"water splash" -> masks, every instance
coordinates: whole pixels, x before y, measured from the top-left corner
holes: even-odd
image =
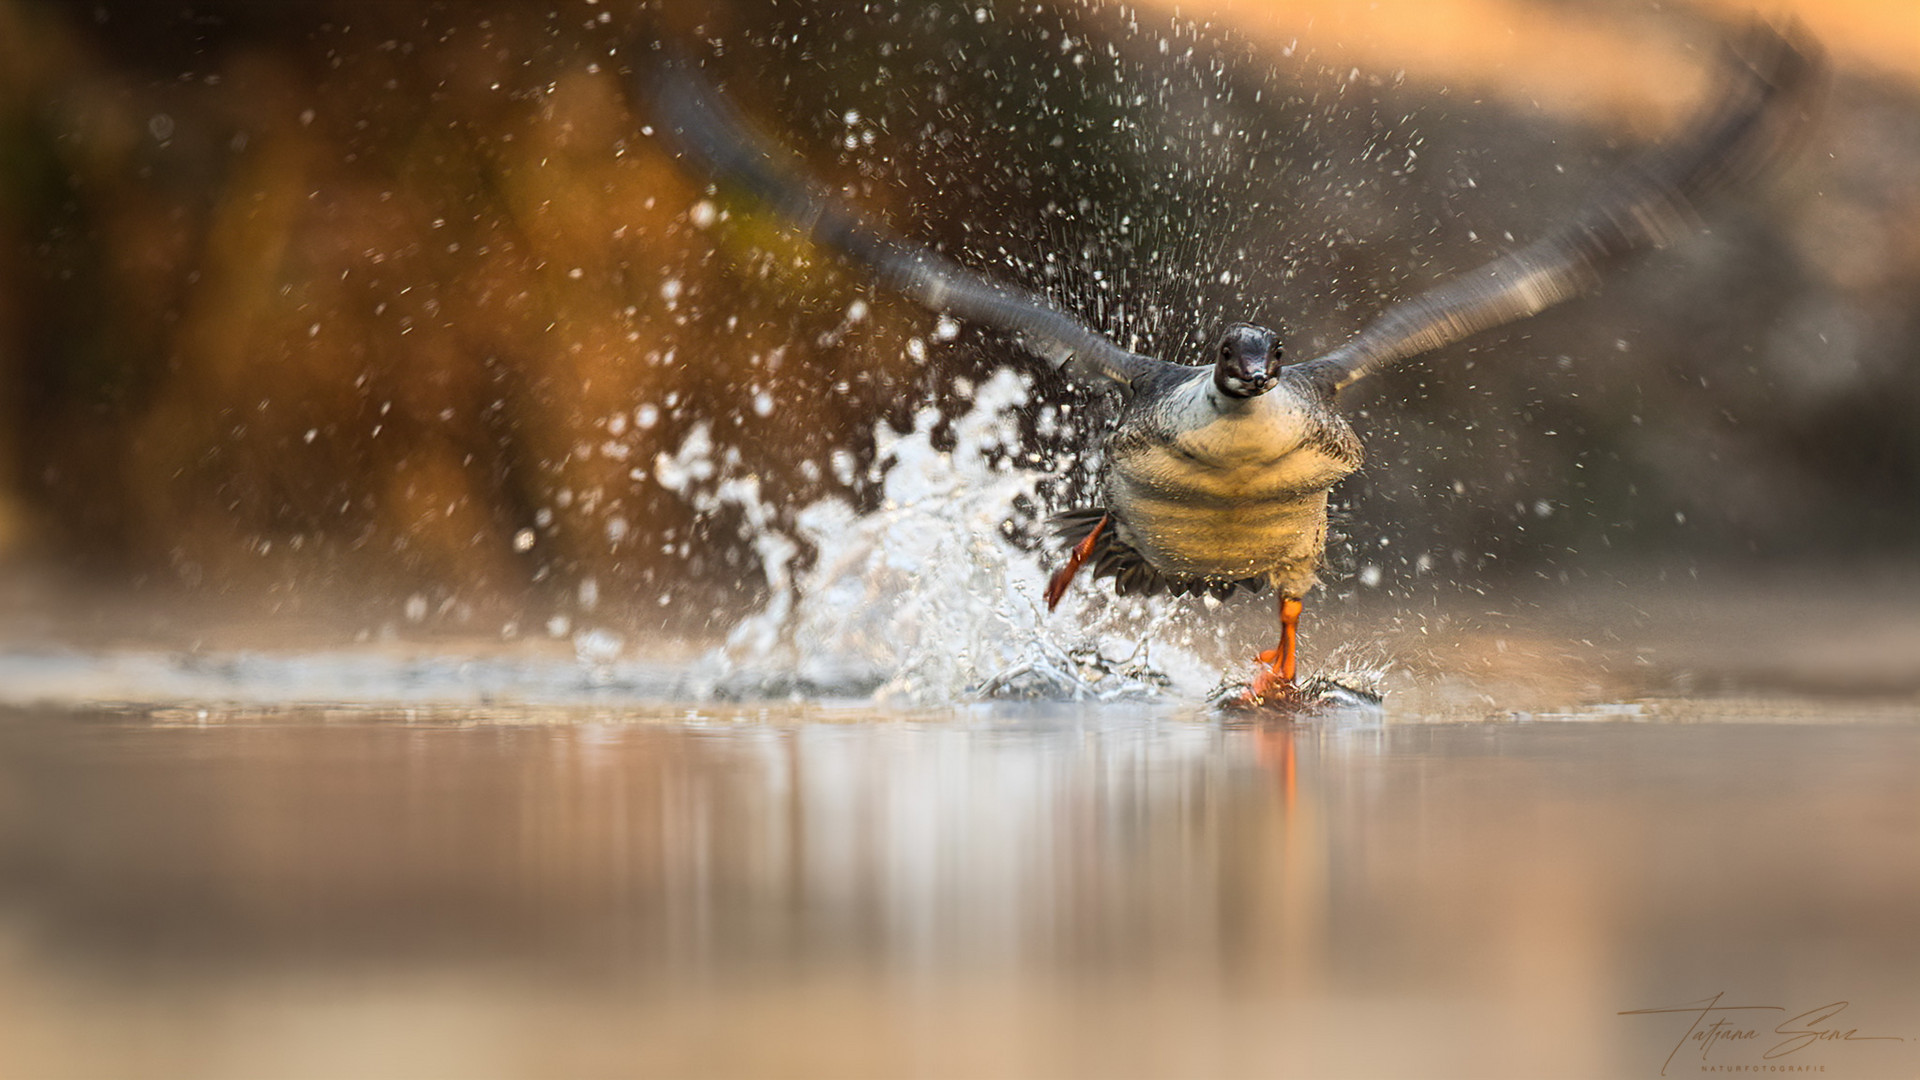
[[[1198,659],[1165,602],[1115,603],[1092,589],[1076,590],[1056,613],[1045,610],[1045,571],[1002,528],[1023,501],[1037,501],[1038,474],[1013,466],[1021,441],[1017,412],[1030,398],[1028,379],[1004,369],[978,387],[971,409],[951,421],[952,451],[936,448],[939,410],[923,407],[904,433],[882,423],[876,432],[876,459],[883,470],[879,504],[864,513],[839,496],[818,500],[779,526],[755,479],[726,477],[712,462],[710,439],[697,427],[675,453],[656,462],[656,477],[704,513],[733,506],[745,517],[771,593],[761,608],[732,627],[724,644],[705,659],[696,677],[696,693],[746,697],[790,693],[821,697],[864,695],[902,704],[940,704],[975,696],[1110,700],[1199,693],[1218,673]]]

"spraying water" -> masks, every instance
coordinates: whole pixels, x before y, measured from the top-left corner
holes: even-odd
[[[868,695],[905,704],[934,704],[974,695],[1113,700],[1202,691],[1215,674],[1173,626],[1171,605],[1160,601],[1116,605],[1086,589],[1050,617],[1043,600],[1044,575],[1034,556],[1009,540],[1002,528],[1022,499],[1034,500],[1040,475],[1015,467],[1008,453],[1020,445],[1016,411],[1030,400],[1030,380],[1004,368],[978,387],[972,407],[952,422],[954,449],[937,450],[932,435],[942,416],[932,406],[919,409],[909,431],[876,430],[877,457],[886,464],[879,507],[862,514],[842,497],[823,498],[792,515],[791,532],[777,524],[756,480],[730,478],[696,489],[695,481],[718,476],[705,431],[698,429],[655,469],[657,477],[706,512],[733,504],[753,525],[753,545],[765,568],[770,594],[761,608],[736,624],[701,666],[694,691],[749,696],[786,692],[828,696]],[[800,569],[802,551],[816,556]]]

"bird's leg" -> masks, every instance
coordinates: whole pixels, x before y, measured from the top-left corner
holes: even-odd
[[[1301,599],[1282,594],[1278,603],[1281,626],[1281,638],[1276,648],[1259,654],[1258,661],[1268,666],[1257,675],[1247,692],[1247,699],[1250,704],[1294,698],[1298,693],[1295,681],[1297,646],[1297,624],[1303,605]]]
[[[1109,523],[1111,515],[1104,515],[1086,536],[1070,550],[1068,563],[1053,575],[1048,584],[1045,594],[1048,611],[1054,610],[1077,572],[1090,556],[1097,541]]]

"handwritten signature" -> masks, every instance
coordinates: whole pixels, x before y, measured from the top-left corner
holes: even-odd
[[[1900,1036],[1861,1034],[1857,1028],[1841,1027],[1833,1021],[1851,1005],[1846,1001],[1831,1002],[1782,1020],[1766,1031],[1760,1030],[1765,1020],[1756,1014],[1787,1012],[1782,1006],[1722,1004],[1724,990],[1706,999],[1674,1006],[1620,1011],[1618,1016],[1667,1015],[1690,1017],[1690,1022],[1663,1063],[1660,1075],[1664,1076],[1676,1056],[1692,1042],[1697,1044],[1703,1062],[1716,1045],[1763,1044],[1773,1037],[1780,1037],[1761,1053],[1762,1060],[1777,1060],[1822,1042],[1906,1041]]]

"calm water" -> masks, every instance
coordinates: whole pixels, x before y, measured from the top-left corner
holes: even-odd
[[[1858,1077],[1920,1075],[1920,727],[1895,723],[1383,723],[1359,719],[1233,727],[1173,707],[1012,708],[905,715],[820,707],[734,710],[696,710],[156,712],[0,712],[0,1074],[383,1075],[725,1074],[1130,1075],[1694,1075],[1704,1065],[1760,1064],[1799,1031],[1855,1030],[1774,1059]],[[1626,1015],[1716,996],[1739,1013]],[[1716,1017],[1755,1035],[1705,1041]],[[1795,1022],[1794,1015],[1843,1000],[1844,1012]]]

